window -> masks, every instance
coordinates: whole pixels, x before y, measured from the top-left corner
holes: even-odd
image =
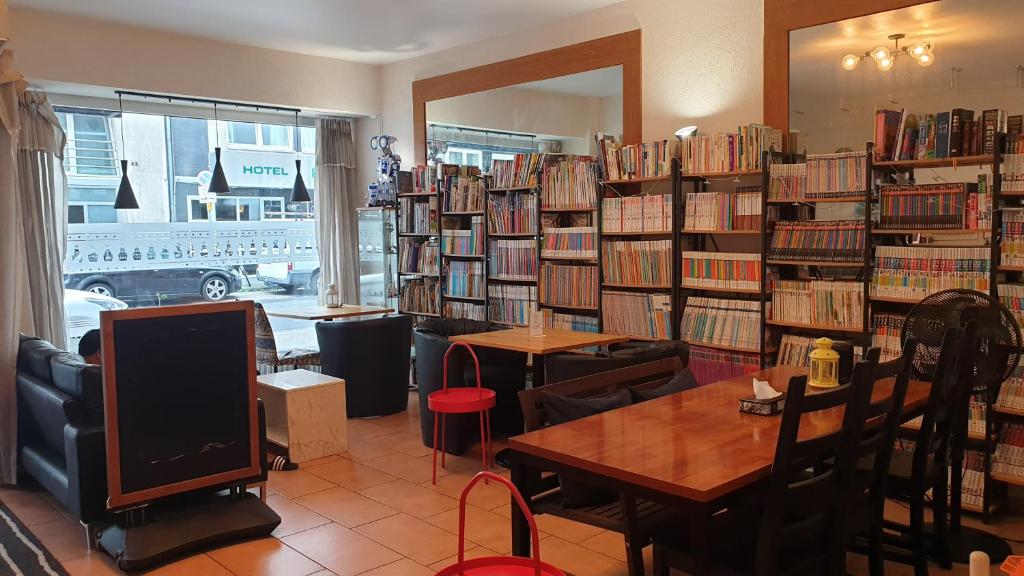
[[[257,145],[257,136],[256,125],[251,123],[233,122],[228,122],[228,141],[232,144],[251,145],[253,146]]]
[[[68,186],[68,224],[98,223],[117,223],[117,212],[113,207],[117,191],[113,188]]]
[[[98,176],[117,176],[116,158],[109,120],[104,114],[62,113],[57,116],[67,136],[65,155],[65,170],[70,174]]]
[[[291,143],[290,138],[291,128],[286,126],[261,124],[262,142],[263,146],[282,147],[291,147]]]
[[[300,127],[299,131],[300,133],[300,151],[304,153],[315,153],[316,149],[316,128],[312,127]]]
[[[483,170],[483,156],[481,150],[476,150],[461,148],[449,148],[446,154],[446,162],[454,164],[476,166]]]
[[[283,219],[282,208],[285,198],[235,197],[216,198],[213,212],[215,221],[224,222],[258,221],[266,219]],[[211,221],[207,203],[200,201],[199,196],[189,196],[189,221]]]
[[[293,151],[293,127],[288,125],[270,124],[261,124],[241,122],[228,122],[228,141],[229,145],[240,147],[254,147]]]

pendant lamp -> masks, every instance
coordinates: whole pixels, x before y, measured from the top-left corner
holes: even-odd
[[[292,190],[290,201],[294,203],[306,203],[312,201],[303,179],[301,172],[301,158],[297,157],[295,161],[296,170],[296,174]],[[299,131],[299,121],[298,110],[295,113],[295,132],[294,134],[296,142],[301,142]],[[301,150],[301,143],[298,148]],[[299,154],[297,150],[296,154]]]
[[[221,149],[219,145],[219,122],[217,112],[217,106],[214,102],[216,140],[217,144],[215,148],[215,163],[212,176],[208,190],[211,194],[227,194],[231,192],[221,163]]]
[[[124,126],[124,118],[122,96],[119,92],[118,96],[121,124],[120,130],[121,134],[122,154],[122,159],[120,160],[122,176],[120,182],[117,192],[114,205],[115,209],[138,209],[139,206],[129,179],[127,174],[128,164],[125,151]]]

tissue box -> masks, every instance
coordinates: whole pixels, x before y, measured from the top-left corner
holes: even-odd
[[[739,408],[740,412],[769,416],[781,413],[784,407],[786,394],[784,393],[774,398],[768,399],[758,399],[755,397],[741,398],[739,401]]]

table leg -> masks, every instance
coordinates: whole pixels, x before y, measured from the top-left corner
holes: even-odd
[[[512,555],[523,557],[529,557],[531,552],[530,531],[527,521],[514,497],[510,497],[511,505]],[[527,468],[523,463],[513,456],[511,460],[511,480],[528,503],[530,499],[529,485],[529,474]]]
[[[537,388],[545,385],[545,355],[533,353],[532,380],[532,387]]]
[[[698,505],[689,515],[690,547],[693,563],[693,576],[699,576],[711,573],[710,548],[710,523],[711,515],[709,507],[702,505]]]

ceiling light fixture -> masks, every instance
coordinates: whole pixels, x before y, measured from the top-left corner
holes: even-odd
[[[121,155],[123,159],[120,160],[122,175],[115,199],[114,209],[138,209],[139,206],[127,173],[128,166],[128,162],[126,158],[125,141],[124,133],[125,127],[122,96],[118,94],[120,117]]]
[[[301,144],[299,144],[296,154],[295,167],[296,165],[296,174],[292,190],[290,201],[294,203],[307,203],[311,201],[311,197],[305,184],[301,172],[301,160],[298,150],[301,150]],[[299,112],[295,111],[295,128],[294,137],[297,143],[301,143],[299,121]]]
[[[219,118],[217,112],[217,105],[216,101],[213,105],[215,116],[216,145],[215,150],[215,164],[211,180],[208,189],[209,192],[215,194],[227,194],[231,192],[221,162],[221,149],[219,143]]]
[[[841,62],[842,68],[848,71],[854,70],[860,62],[868,58],[872,59],[879,70],[887,71],[892,69],[898,57],[905,55],[912,57],[920,66],[925,67],[931,66],[934,62],[934,44],[930,41],[919,42],[909,47],[900,47],[900,40],[905,38],[905,34],[893,34],[887,37],[895,43],[892,49],[886,46],[879,46],[860,55],[851,53],[842,57]]]

